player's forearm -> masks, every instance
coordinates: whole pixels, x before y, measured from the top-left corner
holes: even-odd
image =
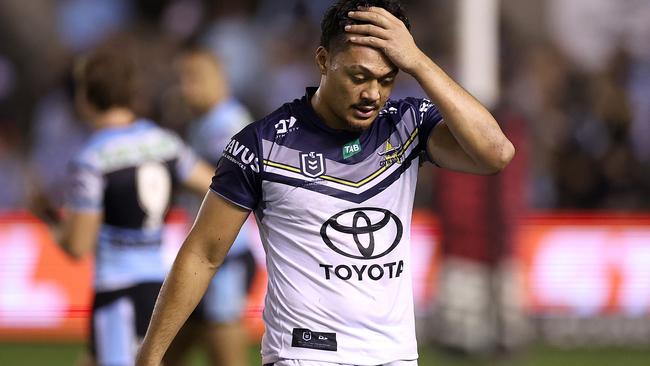
[[[172,268],[166,279],[158,297],[149,327],[136,361],[137,366],[154,365],[159,366],[166,350],[178,331],[200,300],[217,268],[215,264],[211,263],[202,255],[192,250],[186,242],[180,250]]]
[[[411,72],[428,96],[438,106],[449,129],[459,144],[476,165],[487,171],[495,172],[504,168],[510,161],[514,154],[514,147],[501,130],[497,122],[488,110],[478,101],[449,77],[446,73],[427,57],[423,56],[421,60]]]

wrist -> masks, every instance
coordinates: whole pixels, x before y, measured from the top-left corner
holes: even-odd
[[[425,75],[431,71],[431,66],[433,63],[430,58],[420,51],[418,56],[414,60],[412,64],[409,68],[405,69],[404,71],[412,76],[418,80],[424,75]]]

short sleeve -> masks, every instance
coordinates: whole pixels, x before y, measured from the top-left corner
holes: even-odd
[[[103,209],[104,185],[104,178],[100,171],[88,164],[74,160],[68,164],[68,180],[65,197],[66,206],[74,210],[81,211],[98,211]]]
[[[416,123],[418,130],[420,150],[426,153],[426,159],[433,163],[433,161],[427,149],[427,142],[429,137],[435,126],[443,120],[443,117],[438,108],[429,100],[425,98],[407,98],[407,101],[414,110]]]
[[[249,210],[255,210],[261,197],[261,188],[260,165],[259,157],[261,156],[257,135],[251,125],[249,125],[230,140],[224,149],[223,154],[218,163],[215,175],[213,178],[210,188],[213,192],[239,206]]]

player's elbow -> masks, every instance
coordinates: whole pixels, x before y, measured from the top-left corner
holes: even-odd
[[[84,245],[84,243],[79,243],[72,239],[67,238],[59,239],[59,245],[63,251],[67,254],[67,256],[74,260],[80,260],[87,255],[90,250],[91,245]]]
[[[500,172],[507,167],[514,157],[515,153],[515,147],[510,141],[506,139],[504,143],[495,151],[497,151],[492,157],[488,165],[488,175],[492,175],[496,174]]]
[[[76,261],[80,260],[86,255],[86,251],[72,245],[68,242],[64,242],[60,243],[62,250],[67,254],[67,256]]]

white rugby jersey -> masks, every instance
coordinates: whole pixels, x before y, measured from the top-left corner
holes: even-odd
[[[96,291],[110,291],[129,287],[142,282],[162,282],[166,273],[161,250],[163,222],[171,199],[173,186],[180,181],[184,181],[196,163],[197,158],[178,136],[146,120],[137,120],[132,125],[101,129],[93,134],[84,148],[69,164],[69,182],[66,194],[66,206],[78,211],[99,211],[103,213],[103,220],[97,241],[94,286]]]
[[[441,118],[439,111],[428,100],[411,98],[388,102],[370,128],[360,133],[330,129],[318,118],[309,101],[316,88],[309,88],[305,97],[285,105],[262,120],[253,123],[234,136],[225,149],[211,187],[214,192],[237,205],[254,211],[266,253],[268,276],[268,289],[263,316],[266,327],[262,342],[263,363],[273,363],[280,359],[300,359],[360,365],[378,365],[397,360],[412,360],[418,358],[415,335],[409,240],[411,218],[419,161],[426,156],[426,138]]]

